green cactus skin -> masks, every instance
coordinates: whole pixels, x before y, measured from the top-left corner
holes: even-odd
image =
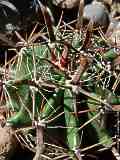
[[[63,102],[64,90],[60,89],[57,89],[59,90],[54,92],[54,93],[48,100],[44,106],[42,113],[42,118],[46,118],[50,116],[51,114],[52,118],[54,114],[55,115],[59,113],[58,110],[63,106]]]
[[[14,84],[14,82],[19,81],[25,80],[26,79],[28,80],[32,78],[34,73],[33,72],[33,67],[35,67],[33,63],[33,56],[32,58],[33,51],[37,58],[37,63],[36,67],[38,67],[36,70],[36,75],[38,71],[40,73],[41,73],[42,65],[44,65],[45,67],[44,60],[42,61],[41,62],[39,58],[46,56],[45,53],[43,56],[44,49],[46,49],[48,48],[44,46],[40,48],[41,47],[34,47],[33,45],[33,48],[24,49],[18,59],[18,64],[14,66],[13,67],[16,73],[14,79],[9,82],[6,84],[6,88],[10,97],[7,105],[11,108],[18,112],[16,115],[7,120],[7,124],[16,127],[20,127],[31,124],[32,120],[32,118],[38,119],[38,116],[41,116],[40,109],[42,102],[42,101],[45,97],[45,105],[44,110],[42,114],[44,113],[44,116],[49,116],[49,114],[53,112],[53,109],[50,105],[54,107],[58,106],[60,105],[62,100],[61,100],[63,96],[61,95],[63,91],[58,91],[58,93],[54,92],[54,90],[48,91],[47,92],[47,88],[46,88],[36,91],[35,87],[34,89],[35,95],[35,117],[30,117],[30,116],[28,112],[28,109],[31,114],[32,112],[32,104],[31,89],[29,85],[20,84],[18,85]],[[60,82],[64,81],[63,75],[57,73],[52,70],[49,69],[50,70],[45,74],[53,74],[52,79],[52,80],[56,82]],[[51,66],[49,66],[47,64],[46,68]],[[40,65],[41,63],[41,67],[39,67]]]
[[[104,53],[103,58],[108,61],[112,61],[118,56],[116,52],[115,53],[114,49],[112,49],[108,50],[108,51]]]
[[[68,146],[71,151],[75,151],[78,147],[79,149],[80,143],[80,139],[78,130],[79,122],[78,117],[75,115],[70,113],[70,112],[74,112],[73,99],[73,98],[72,94],[70,90],[65,90],[64,97],[64,109],[65,115],[66,127],[68,127],[67,130],[67,142]]]
[[[27,79],[28,80],[32,78],[33,76],[33,68],[34,64],[33,63],[33,59],[32,55],[33,51],[31,48],[23,48],[18,57],[17,63],[14,65],[12,69],[15,71],[15,75],[13,79],[7,83],[6,83],[5,87],[6,87],[8,97],[7,106],[11,108],[15,111],[17,112],[15,116],[12,117],[7,120],[7,125],[10,125],[16,127],[21,127],[26,125],[30,125],[33,117],[30,117],[30,115],[28,112],[32,113],[32,104],[31,89],[28,83],[28,85],[21,84],[17,85],[16,86],[15,82]],[[41,89],[42,96],[39,92],[38,94],[35,90],[35,107],[36,111],[35,112],[37,116],[38,108],[39,108],[43,98],[43,94],[47,99],[50,95],[51,96],[52,93],[49,94],[46,90],[46,92],[42,90]],[[40,53],[42,57],[43,52],[40,52],[39,50],[39,55]],[[34,54],[38,54],[38,51],[35,50],[37,53]]]
[[[43,96],[44,95],[46,99],[48,99],[52,96],[53,92],[51,92],[49,93],[42,90],[39,92],[41,93],[35,92],[35,110],[34,112],[35,114],[33,118],[32,112],[33,108],[32,103],[32,98],[30,92],[29,86],[26,86],[25,90],[22,89],[21,91],[26,91],[26,94],[23,94],[22,98],[21,96],[18,102],[18,98],[17,100],[16,97],[11,97],[13,102],[15,103],[12,103],[15,108],[15,105],[19,106],[20,110],[16,113],[16,115],[12,117],[7,120],[7,125],[9,125],[15,127],[20,127],[27,126],[32,124],[32,120],[37,119],[38,119],[39,114],[41,105],[42,104]],[[22,102],[20,100],[21,98]],[[19,94],[20,96],[20,93]]]
[[[9,92],[10,96],[11,97],[8,103],[9,107],[15,109],[13,110],[17,111],[16,115],[12,117],[7,120],[7,125],[17,127],[17,126],[19,127],[23,125],[23,126],[28,125],[32,124],[31,123],[31,118],[27,110],[28,109],[30,111],[32,107],[32,103],[30,95],[30,91],[28,86],[22,85],[24,86],[19,86],[18,89],[16,85],[17,90],[16,93],[14,88],[8,88]],[[12,92],[9,91],[14,91]]]

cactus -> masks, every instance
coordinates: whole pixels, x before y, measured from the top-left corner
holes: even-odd
[[[77,154],[79,150],[81,151],[88,147],[93,148],[97,151],[102,148],[110,148],[112,144],[112,136],[104,125],[102,125],[106,114],[113,111],[112,105],[118,105],[120,101],[118,90],[113,89],[115,76],[112,72],[112,62],[118,55],[110,47],[108,51],[101,52],[97,50],[101,45],[101,38],[96,47],[96,43],[91,45],[92,27],[89,23],[88,29],[86,32],[86,39],[82,41],[83,35],[79,32],[73,32],[71,29],[70,33],[66,31],[62,32],[59,28],[56,31],[56,35],[54,35],[54,29],[47,24],[49,34],[47,35],[51,37],[50,29],[52,29],[52,36],[56,39],[50,39],[50,43],[46,42],[43,44],[31,44],[20,49],[19,53],[11,66],[10,64],[11,70],[14,74],[6,80],[4,86],[7,99],[6,104],[8,107],[16,111],[16,115],[11,117],[7,120],[7,124],[17,128],[20,127],[31,126],[33,121],[37,121],[46,131],[50,127],[56,127],[57,132],[61,126],[61,133],[65,128],[65,142],[64,142],[68,149],[68,155],[76,160],[78,156]],[[96,49],[90,52],[91,46]],[[79,159],[82,157],[79,154]],[[43,11],[44,13],[45,7]]]

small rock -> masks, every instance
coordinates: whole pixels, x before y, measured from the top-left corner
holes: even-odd
[[[91,20],[93,21],[95,29],[96,28],[100,26],[102,29],[103,27],[103,31],[106,31],[109,25],[110,21],[109,17],[109,13],[105,6],[100,2],[94,2],[94,3],[86,5],[84,9],[83,17],[85,22],[87,22]]]
[[[13,130],[11,128],[5,127],[4,128],[0,127],[0,160],[2,156],[2,160],[7,159],[8,159],[12,156],[15,151],[17,147],[17,143],[16,143],[17,141],[14,135],[13,134]]]

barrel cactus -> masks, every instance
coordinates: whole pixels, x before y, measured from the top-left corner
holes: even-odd
[[[84,36],[80,31],[73,30],[73,28],[68,25],[68,29],[65,29],[66,26],[59,26],[55,27],[51,26],[50,20],[44,7],[41,9],[43,11],[48,32],[47,37],[43,32],[39,35],[45,40],[40,43],[29,43],[32,41],[24,42],[24,46],[19,49],[16,56],[7,64],[8,74],[3,84],[3,88],[6,99],[6,106],[11,110],[15,111],[16,114],[7,119],[6,125],[16,128],[31,127],[37,130],[35,137],[37,135],[36,140],[37,138],[36,144],[43,148],[38,148],[41,157],[44,150],[44,144],[48,146],[46,132],[54,136],[55,133],[60,136],[57,138],[61,140],[56,144],[66,148],[65,153],[62,157],[70,157],[74,160],[80,159],[83,152],[91,150],[98,151],[102,149],[107,149],[111,148],[113,142],[111,137],[116,133],[108,127],[106,123],[110,115],[114,114],[116,105],[119,105],[120,101],[118,87],[119,79],[116,77],[119,76],[119,71],[114,67],[113,63],[118,57],[118,51],[114,49],[110,46],[108,47],[105,41],[101,37],[93,36],[92,33],[92,24],[89,24]],[[54,143],[55,138],[53,138],[51,143]],[[34,33],[32,32],[30,36],[31,38]]]

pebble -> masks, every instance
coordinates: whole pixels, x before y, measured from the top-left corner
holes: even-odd
[[[86,5],[84,9],[83,17],[84,21],[84,22],[88,22],[88,21],[92,20],[93,24],[94,22],[94,27],[96,28],[100,26],[100,27],[104,28],[103,31],[106,31],[108,27],[110,22],[109,13],[105,6],[100,2],[94,2],[94,3]]]

